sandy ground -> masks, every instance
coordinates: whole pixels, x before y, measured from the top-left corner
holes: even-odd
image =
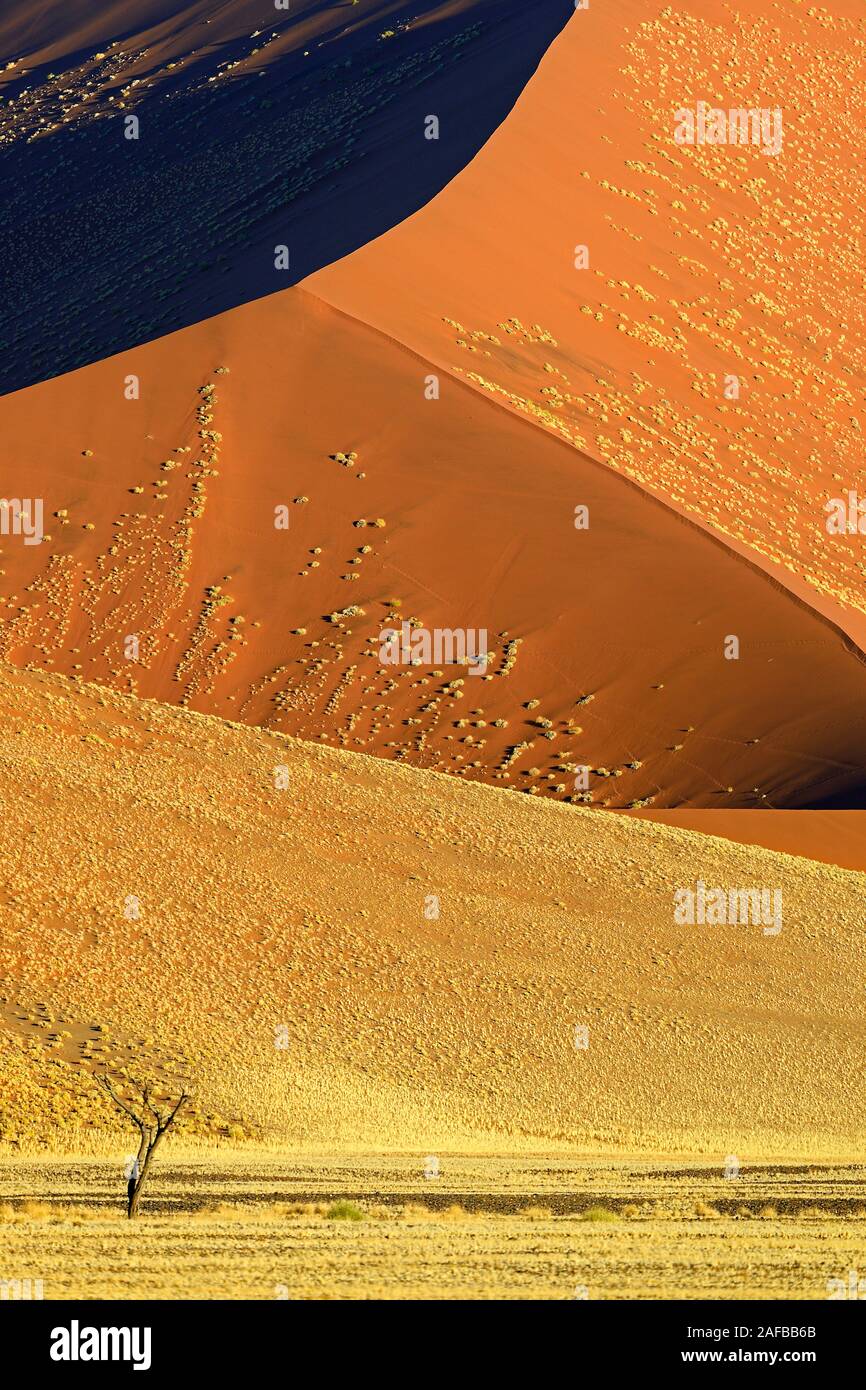
[[[823,1300],[863,1264],[866,1217],[862,1167],[761,1167],[727,1180],[718,1167],[654,1163],[581,1164],[555,1157],[483,1160],[443,1155],[438,1177],[425,1179],[420,1171],[429,1158],[256,1157],[175,1162],[167,1149],[142,1216],[133,1225],[111,1214],[116,1173],[103,1162],[17,1163],[0,1169],[0,1276],[42,1279],[44,1298],[315,1299],[709,1299]]]

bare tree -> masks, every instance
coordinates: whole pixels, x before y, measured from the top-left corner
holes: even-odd
[[[175,1104],[169,1099],[157,1103],[154,1093],[154,1085],[150,1082],[142,1083],[130,1080],[127,1084],[138,1093],[132,1100],[127,1101],[118,1094],[108,1074],[104,1073],[95,1077],[98,1084],[107,1094],[115,1105],[129,1117],[139,1130],[140,1141],[136,1164],[137,1176],[130,1179],[128,1191],[128,1216],[131,1220],[137,1214],[141,1196],[153,1156],[160,1142],[176,1118],[182,1107],[191,1097],[184,1088]],[[163,1110],[156,1107],[165,1103],[169,1108]]]

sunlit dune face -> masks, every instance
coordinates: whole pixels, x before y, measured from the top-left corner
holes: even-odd
[[[493,399],[628,475],[830,605],[840,607],[859,636],[866,634],[862,532],[827,528],[834,498],[865,507],[862,214],[859,196],[864,97],[858,77],[866,47],[866,20],[848,4],[818,10],[765,3],[736,13],[730,8],[593,7],[575,15],[506,124],[462,176],[417,217],[349,260],[313,276],[309,287],[427,352]],[[677,143],[678,114],[704,107],[766,118],[765,139],[757,125],[746,144],[722,130],[726,143]],[[408,266],[422,260],[426,271],[419,285],[408,283]]]

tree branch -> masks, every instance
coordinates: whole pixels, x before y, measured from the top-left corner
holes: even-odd
[[[141,1118],[120,1099],[113,1089],[107,1074],[102,1074],[95,1077],[97,1082],[107,1093],[116,1106],[131,1118],[144,1136],[146,1132],[146,1128]]]

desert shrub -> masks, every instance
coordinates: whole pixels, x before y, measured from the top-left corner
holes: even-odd
[[[335,1202],[329,1207],[326,1213],[327,1218],[331,1220],[342,1220],[359,1221],[365,1219],[366,1213],[355,1204],[344,1199]]]
[[[32,1199],[27,1199],[17,1204],[8,1202],[0,1204],[0,1224],[28,1222],[46,1222],[78,1225],[85,1221],[112,1219],[112,1213],[106,1213],[96,1208],[53,1203]]]
[[[443,1209],[438,1213],[442,1220],[460,1220],[468,1218],[470,1214],[459,1204],[452,1204]]]
[[[593,1206],[580,1214],[580,1219],[584,1221],[595,1222],[612,1222],[619,1219],[616,1213],[606,1208],[599,1206]]]
[[[718,1210],[705,1202],[701,1200],[695,1203],[694,1213],[697,1217],[704,1218],[715,1218],[719,1216]]]

